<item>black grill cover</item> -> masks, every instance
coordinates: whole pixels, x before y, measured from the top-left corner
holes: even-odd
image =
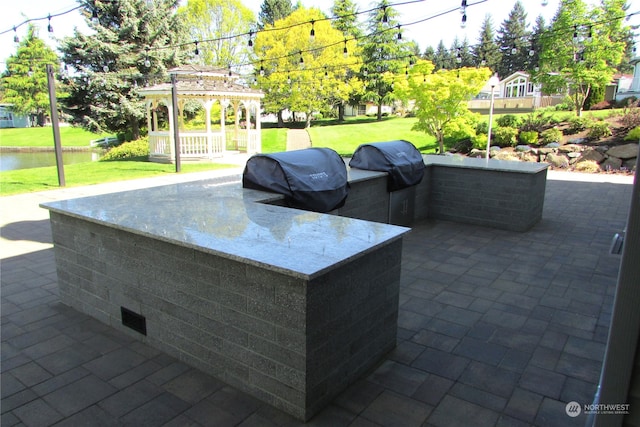
[[[258,154],[253,156],[248,160],[243,173],[243,187],[274,192],[285,195],[287,204],[292,207],[319,212],[328,212],[344,205],[348,193],[347,170],[344,162],[336,151],[326,148],[310,148],[301,150],[268,154]]]
[[[349,163],[350,167],[362,169],[386,172],[389,174],[388,183],[388,191],[396,191],[410,186],[419,184],[424,176],[425,165],[421,154],[413,144],[404,140],[395,140],[397,141],[380,142],[363,144],[358,147]]]

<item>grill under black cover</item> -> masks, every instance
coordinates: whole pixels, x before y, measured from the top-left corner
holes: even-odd
[[[328,212],[344,205],[348,193],[347,170],[344,162],[336,151],[326,148],[310,148],[307,149],[267,154],[258,154],[253,156],[248,160],[243,173],[243,187],[274,192],[284,195],[289,206],[297,208],[319,212]]]
[[[360,145],[355,152],[348,166],[355,168],[385,172],[389,173],[388,182],[388,191],[394,191],[411,186],[419,184],[424,176],[425,165],[421,154],[413,144],[404,140],[397,140],[393,141],[369,143]]]

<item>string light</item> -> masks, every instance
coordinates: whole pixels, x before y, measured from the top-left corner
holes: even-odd
[[[461,26],[462,29],[466,28],[467,21],[467,17],[466,13],[462,15]]]
[[[145,48],[146,53],[145,54],[145,58],[144,65],[146,68],[150,68],[151,66],[151,62],[149,58],[149,47]]]
[[[194,41],[195,46],[194,53],[195,56],[199,56],[199,54],[198,41]]]
[[[51,24],[51,16],[49,13],[48,18],[48,24],[47,29],[49,33],[53,33],[53,28]]]
[[[94,7],[92,11],[92,15],[91,20],[93,24],[99,24],[99,18],[97,10],[94,4]]]
[[[514,56],[517,52],[517,48],[515,43],[514,43],[511,49],[511,54],[514,54]]]
[[[468,0],[462,0],[461,4],[460,13],[464,15],[466,13],[467,1]]]
[[[19,38],[17,34],[16,28],[14,25],[13,29],[14,33],[14,43],[18,44],[19,42]],[[345,42],[346,44],[346,41]]]
[[[387,9],[386,6],[382,6],[382,10],[383,14],[382,19],[382,23],[388,23]]]
[[[343,52],[343,56],[345,59],[348,55],[347,43],[347,39],[345,37],[344,44]]]
[[[402,40],[401,26],[399,23],[397,26],[398,31],[397,36],[397,40]]]
[[[310,33],[310,40],[312,43],[315,39],[315,35],[314,22],[316,21],[312,20],[311,21],[311,28],[312,26]]]
[[[573,40],[576,41],[577,41],[578,37],[577,26],[574,26]]]
[[[548,0],[542,0],[541,4],[543,7],[548,5]]]
[[[250,31],[249,34],[248,47],[253,47],[253,43],[252,38],[254,33],[252,32],[254,31]]]

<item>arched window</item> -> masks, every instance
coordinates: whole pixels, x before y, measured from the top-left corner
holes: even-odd
[[[509,98],[516,97],[522,97],[526,96],[527,90],[527,85],[528,83],[526,78],[522,77],[519,77],[509,82],[505,86],[505,97]]]

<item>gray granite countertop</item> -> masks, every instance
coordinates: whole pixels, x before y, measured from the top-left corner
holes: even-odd
[[[308,279],[325,272],[377,247],[398,238],[407,232],[408,228],[264,204],[282,198],[276,194],[242,188],[240,181],[225,184],[205,180],[46,203],[40,205],[51,211],[206,252],[249,263],[287,274]]]
[[[549,166],[547,163],[510,161],[491,159],[470,158],[457,155],[447,156],[449,155],[422,155],[426,165],[468,168],[475,169],[481,169],[508,172],[521,173],[538,173],[546,170]]]

